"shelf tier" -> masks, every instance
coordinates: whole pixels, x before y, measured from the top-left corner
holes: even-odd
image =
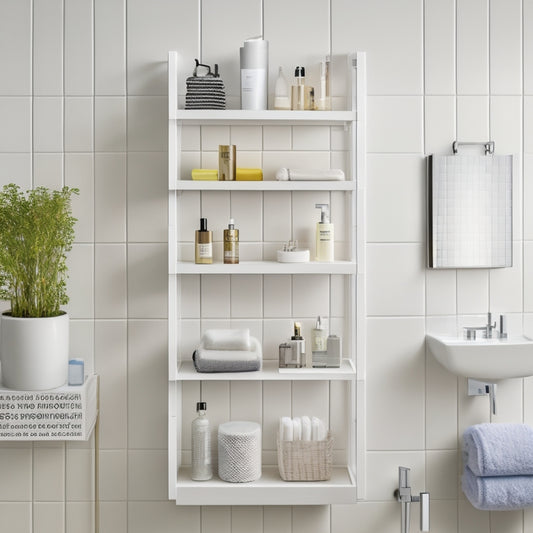
[[[353,181],[281,181],[276,180],[258,181],[218,181],[196,180],[189,179],[185,180],[176,180],[173,190],[185,190],[228,191],[236,190],[255,191],[354,191],[357,184]]]
[[[191,110],[177,109],[174,115],[171,114],[170,119],[176,119],[187,125],[237,124],[244,123],[289,124],[289,125],[301,123],[307,125],[337,125],[351,122],[356,120],[356,111],[293,111],[265,110],[261,111],[243,110]]]
[[[196,505],[200,502],[205,505],[315,505],[356,503],[356,487],[354,479],[347,467],[332,467],[331,480],[314,482],[286,482],[281,480],[277,466],[262,466],[262,476],[258,481],[246,483],[227,483],[216,477],[208,481],[195,482],[191,480],[191,472],[190,467],[181,467],[178,472],[176,504],[181,505]]]
[[[356,263],[348,261],[320,262],[312,261],[304,263],[282,263],[275,261],[244,261],[237,264],[226,264],[222,263],[204,264],[196,264],[192,262],[180,262],[178,261],[172,274],[284,274],[356,274],[357,270]]]
[[[309,381],[354,380],[356,376],[356,372],[352,362],[348,359],[343,359],[342,363],[340,368],[321,368],[279,369],[277,361],[269,360],[263,361],[263,367],[261,371],[249,372],[202,373],[197,372],[194,367],[192,361],[183,361],[179,363],[176,378],[179,381],[250,381],[254,380],[258,381],[277,380],[294,381],[298,380]]]

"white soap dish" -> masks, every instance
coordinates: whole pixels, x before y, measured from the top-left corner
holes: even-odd
[[[295,249],[291,250],[277,250],[277,261],[284,263],[294,263],[309,262],[310,258],[310,253],[308,249]]]

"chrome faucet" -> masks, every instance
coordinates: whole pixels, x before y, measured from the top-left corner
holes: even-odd
[[[419,496],[412,496],[410,484],[410,468],[399,466],[399,488],[395,490],[394,494],[398,502],[401,502],[401,533],[409,533],[410,519],[410,506],[411,502],[420,502],[420,531],[425,532],[429,532],[430,528],[429,523],[429,501],[430,496],[428,492],[421,492]]]
[[[464,338],[467,340],[475,340],[477,337],[477,332],[482,332],[482,338],[490,339],[495,338],[500,338],[504,339],[507,338],[507,331],[506,318],[504,315],[500,315],[500,331],[498,332],[496,328],[496,321],[492,322],[492,314],[489,310],[487,314],[487,324],[484,326],[468,326],[464,327]]]

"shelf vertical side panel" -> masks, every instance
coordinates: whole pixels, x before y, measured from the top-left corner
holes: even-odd
[[[181,460],[181,441],[179,427],[181,427],[181,383],[173,381],[168,383],[168,495],[169,499],[174,500],[177,498],[177,475]],[[178,392],[180,397],[178,403]]]

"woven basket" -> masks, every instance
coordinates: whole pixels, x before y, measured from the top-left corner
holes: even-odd
[[[333,439],[329,432],[326,440],[320,441],[280,441],[278,436],[277,442],[278,460],[278,465],[281,478],[285,481],[322,481],[331,479],[332,450],[333,448]]]

